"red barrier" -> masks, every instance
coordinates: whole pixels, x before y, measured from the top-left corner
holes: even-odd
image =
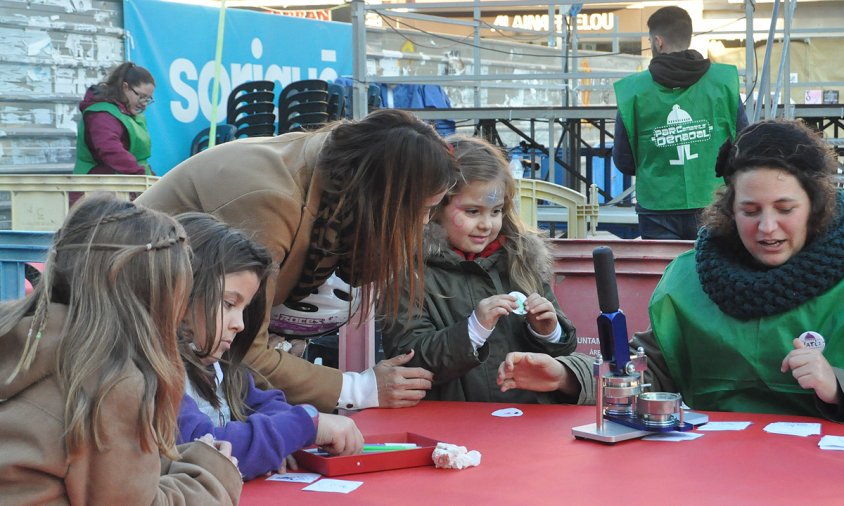
[[[575,323],[578,337],[578,351],[585,353],[597,352],[599,348],[596,320],[599,310],[592,257],[592,250],[599,246],[607,246],[613,249],[620,307],[626,316],[629,336],[635,332],[645,330],[649,327],[647,308],[651,295],[665,268],[676,256],[692,248],[694,243],[690,241],[567,239],[551,240],[554,259],[554,273],[553,288],[563,312]]]

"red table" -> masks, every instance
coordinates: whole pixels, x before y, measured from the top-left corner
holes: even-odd
[[[839,505],[844,504],[844,451],[821,451],[818,446],[819,436],[801,437],[764,433],[764,426],[773,421],[817,422],[821,420],[803,417],[733,413],[709,413],[711,421],[753,421],[748,430],[732,432],[708,432],[699,439],[677,443],[633,440],[611,445],[573,438],[570,428],[594,421],[594,406],[517,405],[524,413],[522,417],[499,418],[489,415],[493,410],[514,405],[485,403],[422,402],[418,407],[392,410],[373,408],[353,415],[363,435],[396,432],[413,432],[482,452],[481,466],[458,471],[423,467],[337,477],[365,483],[349,494],[303,492],[304,484],[270,482],[259,479],[244,484],[241,505],[309,504],[354,505],[390,504],[411,505],[452,504],[470,506],[509,504],[617,505],[621,506],[654,505]],[[822,421],[822,435],[844,435],[844,425]]]

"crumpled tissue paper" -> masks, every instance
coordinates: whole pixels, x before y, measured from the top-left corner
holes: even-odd
[[[475,450],[468,451],[466,447],[440,442],[437,445],[432,455],[435,467],[449,469],[462,469],[473,466],[479,466],[481,459],[481,453]]]

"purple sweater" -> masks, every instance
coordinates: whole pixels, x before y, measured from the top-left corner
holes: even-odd
[[[194,399],[186,394],[183,398],[178,418],[179,434],[177,444],[187,443],[210,432],[216,439],[232,442],[232,455],[237,458],[240,471],[247,480],[278,469],[284,458],[295,451],[312,443],[316,435],[316,428],[312,419],[304,407],[291,405],[286,402],[283,392],[279,390],[261,390],[255,387],[253,376],[249,374],[249,386],[245,403],[252,412],[244,422],[231,421],[222,427],[215,427],[210,418],[200,411]]]

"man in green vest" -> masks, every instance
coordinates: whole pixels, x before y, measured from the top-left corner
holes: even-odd
[[[617,81],[614,86],[618,105],[612,158],[621,173],[636,176],[637,211],[642,239],[671,239],[694,240],[697,235],[700,211],[712,201],[713,193],[724,181],[712,171],[720,145],[749,123],[740,97],[737,70],[734,66],[712,63],[695,50],[690,50],[692,23],[689,14],[679,7],[670,6],[658,9],[648,19],[651,49],[654,56],[647,70]]]

